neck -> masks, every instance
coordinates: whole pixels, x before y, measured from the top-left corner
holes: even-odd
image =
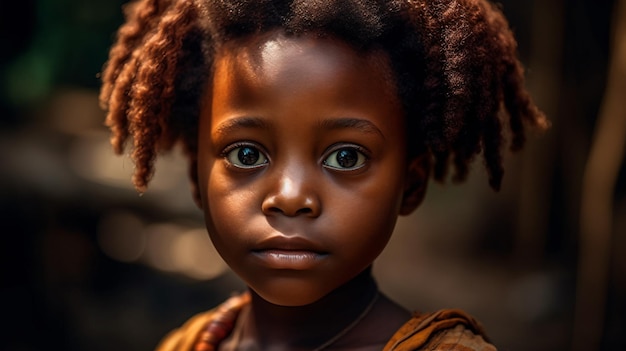
[[[251,290],[251,298],[250,312],[244,326],[243,339],[258,345],[260,349],[275,349],[282,348],[287,350],[308,349],[314,349],[319,347],[347,328],[369,308],[378,293],[376,284],[371,274],[371,267],[350,281],[319,300],[309,305],[293,307],[280,306],[267,302]]]

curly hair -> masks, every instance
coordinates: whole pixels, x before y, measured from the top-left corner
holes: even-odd
[[[517,56],[517,43],[501,10],[487,0],[139,0],[125,6],[126,22],[121,26],[102,75],[101,106],[108,111],[106,122],[112,132],[112,143],[116,153],[123,153],[127,140],[132,139],[134,145],[131,157],[137,166],[132,180],[139,191],[145,190],[154,172],[154,162],[159,152],[169,150],[180,141],[194,171],[196,166],[197,134],[200,100],[212,72],[213,57],[223,43],[276,29],[293,36],[308,34],[338,38],[360,51],[381,50],[388,54],[398,93],[406,114],[411,152],[431,152],[435,180],[444,181],[450,165],[455,166],[454,181],[464,181],[469,171],[469,164],[482,152],[492,189],[499,190],[503,176],[502,151],[509,133],[511,150],[519,150],[525,143],[525,127],[547,128],[548,123],[542,112],[536,107],[524,86],[524,70]],[[191,171],[192,183],[197,184],[197,175]]]

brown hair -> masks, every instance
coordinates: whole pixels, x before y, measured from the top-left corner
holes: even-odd
[[[503,173],[501,152],[505,142],[503,122],[507,124],[511,134],[510,149],[519,150],[525,142],[525,125],[545,129],[548,123],[525,90],[523,68],[517,57],[517,44],[501,11],[487,0],[297,0],[288,1],[247,0],[140,0],[125,6],[126,22],[120,27],[102,76],[101,104],[108,112],[106,123],[112,130],[112,143],[116,153],[122,153],[127,139],[132,138],[134,146],[132,156],[136,166],[133,182],[141,192],[145,189],[153,173],[157,152],[169,150],[178,142],[182,143],[191,163],[191,180],[196,184],[197,129],[200,99],[211,74],[213,55],[223,42],[278,29],[289,35],[315,34],[332,36],[344,40],[358,50],[382,49],[389,55],[400,98],[403,103],[408,121],[412,152],[429,151],[433,158],[435,179],[444,181],[450,163],[456,169],[454,180],[461,181],[467,176],[470,162],[482,152],[492,188],[499,190]]]

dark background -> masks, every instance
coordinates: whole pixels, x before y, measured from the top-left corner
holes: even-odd
[[[141,197],[130,185],[131,163],[127,157],[112,156],[97,99],[100,72],[117,27],[122,23],[121,0],[24,0],[0,3],[0,253],[2,276],[0,309],[3,319],[1,350],[145,350],[154,348],[160,337],[193,314],[209,308],[243,287],[212,251],[199,212],[190,200],[184,160],[176,153],[160,159],[153,186]],[[414,215],[400,220],[393,240],[374,268],[382,289],[410,309],[429,310],[445,307],[463,307],[482,321],[492,339],[503,350],[625,350],[626,312],[626,179],[622,148],[614,148],[622,162],[609,201],[611,226],[606,236],[581,229],[586,168],[606,90],[610,55],[612,15],[616,1],[600,0],[500,0],[519,41],[520,56],[528,68],[528,86],[554,126],[546,135],[531,136],[524,152],[509,156],[504,187],[498,195],[490,191],[479,161],[467,183],[460,185],[431,184],[425,203]],[[608,245],[600,260],[582,261],[583,249],[601,246]],[[581,280],[581,267],[590,267],[592,279]],[[580,241],[585,234],[592,241]]]

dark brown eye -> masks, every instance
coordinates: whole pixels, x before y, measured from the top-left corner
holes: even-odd
[[[243,147],[239,149],[238,154],[238,158],[241,163],[245,165],[250,166],[254,165],[259,160],[260,156],[260,154],[258,150],[250,147]]]
[[[252,168],[261,166],[267,163],[267,158],[258,148],[251,146],[244,145],[235,148],[229,151],[226,156],[227,160],[233,165],[242,168]]]
[[[350,170],[358,168],[362,166],[366,162],[366,157],[359,151],[353,147],[345,147],[332,152],[324,161],[324,165],[331,168],[339,170]]]
[[[345,168],[349,168],[354,167],[358,160],[358,155],[356,151],[354,150],[346,149],[342,149],[337,152],[335,157],[337,162],[341,167]]]

